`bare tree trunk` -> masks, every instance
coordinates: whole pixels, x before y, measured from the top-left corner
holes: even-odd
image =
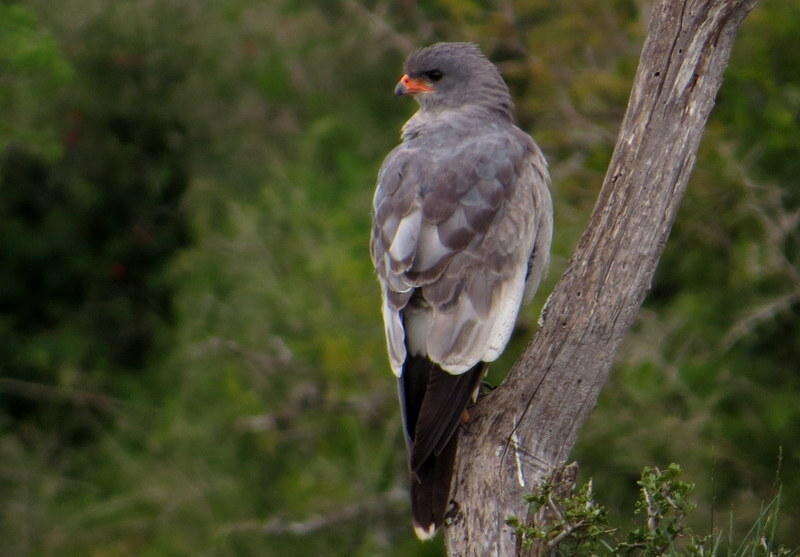
[[[445,538],[451,556],[514,555],[516,542],[513,530],[504,524],[509,515],[522,519],[528,514],[523,497],[567,460],[579,430],[589,414],[607,377],[619,344],[634,321],[648,289],[672,225],[696,157],[697,148],[729,58],[737,29],[757,0],[659,0],[652,10],[649,28],[626,113],[606,177],[590,221],[565,272],[551,296],[543,316],[543,326],[511,372],[505,383],[479,402],[473,412],[473,420],[461,434],[452,490],[454,505]]]

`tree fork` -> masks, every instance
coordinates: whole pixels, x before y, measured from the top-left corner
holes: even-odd
[[[451,493],[452,505],[445,537],[450,556],[508,556],[516,554],[515,533],[505,522],[510,515],[523,519],[528,513],[523,497],[564,464],[608,376],[618,346],[634,321],[650,285],[689,178],[705,124],[714,103],[738,28],[758,0],[658,0],[652,9],[648,31],[615,149],[592,215],[567,268],[548,300],[539,330],[502,385],[483,398],[471,412],[472,422],[461,432]]]

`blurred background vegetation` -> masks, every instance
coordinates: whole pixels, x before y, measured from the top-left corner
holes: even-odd
[[[415,107],[390,95],[408,49],[439,40],[476,40],[500,66],[517,99],[519,123],[539,141],[551,164],[557,233],[550,281],[525,315],[507,355],[493,369],[500,378],[531,336],[542,300],[561,272],[590,212],[611,152],[644,36],[650,2],[643,0],[271,0],[142,0],[130,3],[111,0],[2,1],[0,7],[0,549],[2,555],[441,555],[441,542],[421,545],[411,537],[404,486],[405,467],[393,380],[388,369],[367,242],[374,177],[383,155],[398,141],[398,128]],[[621,526],[631,513],[641,466],[679,461],[697,487],[696,530],[746,529],[781,483],[784,494],[779,539],[798,545],[800,513],[800,233],[800,3],[763,0],[742,30],[686,196],[651,293],[575,455]]]

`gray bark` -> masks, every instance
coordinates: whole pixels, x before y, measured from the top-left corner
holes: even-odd
[[[526,517],[527,511],[523,497],[567,460],[579,430],[593,408],[607,377],[619,344],[634,321],[649,287],[672,225],[696,157],[698,145],[726,66],[738,27],[757,0],[658,0],[651,12],[648,34],[619,136],[595,209],[565,272],[552,293],[543,315],[542,327],[502,385],[477,403],[468,426],[461,432],[451,495],[453,503],[445,536],[450,556],[515,555],[515,532],[504,523],[508,516]]]

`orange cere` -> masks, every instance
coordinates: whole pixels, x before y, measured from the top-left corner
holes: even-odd
[[[429,92],[435,90],[422,79],[411,78],[406,74],[401,77],[400,82],[404,87],[407,94],[414,94],[422,92]]]

